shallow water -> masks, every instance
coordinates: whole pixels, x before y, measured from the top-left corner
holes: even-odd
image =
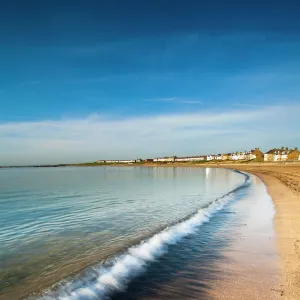
[[[226,246],[230,236],[216,243],[211,237],[224,225],[226,220],[232,220],[231,214],[217,213],[229,203],[245,197],[251,184],[245,175],[230,170],[185,168],[135,168],[102,167],[95,168],[10,169],[0,171],[0,181],[1,235],[0,239],[1,283],[1,293],[9,297],[16,297],[37,291],[55,282],[60,282],[44,294],[43,298],[100,299],[110,297],[118,299],[130,299],[147,297],[153,293],[152,288],[157,289],[156,282],[163,284],[164,280],[170,280],[176,273],[184,270],[185,262],[202,257],[196,249],[201,248],[202,254],[212,262],[220,255],[218,249]],[[213,277],[215,272],[207,270],[206,277]],[[78,275],[59,281],[63,278],[77,273]]]
[[[186,236],[175,244],[169,246],[167,252],[150,263],[142,274],[131,281],[124,292],[119,292],[112,295],[111,299],[115,300],[140,299],[211,299],[238,300],[242,299],[257,300],[281,299],[279,260],[275,245],[275,235],[272,222],[275,212],[271,198],[266,192],[266,186],[257,178],[251,175],[247,184],[233,193],[224,207],[211,216],[209,222],[202,223],[193,233]]]

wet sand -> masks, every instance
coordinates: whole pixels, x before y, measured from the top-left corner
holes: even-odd
[[[278,255],[276,247],[275,233],[273,223],[273,219],[275,210],[271,199],[264,199],[258,195],[246,203],[239,202],[235,205],[237,213],[241,218],[244,226],[235,226],[235,231],[232,237],[232,242],[223,252],[224,259],[219,263],[217,263],[217,267],[220,271],[221,275],[219,281],[215,283],[211,291],[212,299],[236,300],[241,299],[266,299],[280,299],[281,295],[280,286],[280,271]],[[254,177],[255,184],[260,185],[264,183],[256,177]]]
[[[274,164],[269,166],[262,165],[253,166],[236,166],[237,169],[243,170],[255,174],[264,181],[273,200],[276,210],[276,214],[274,219],[274,223],[276,234],[277,247],[280,259],[281,279],[280,287],[278,291],[282,295],[282,299],[300,299],[300,164],[294,164],[278,165]]]

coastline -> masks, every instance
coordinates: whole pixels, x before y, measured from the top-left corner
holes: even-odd
[[[300,299],[300,162],[286,162],[254,163],[231,163],[212,163],[190,164],[184,163],[162,164],[150,164],[128,165],[126,167],[177,167],[226,168],[248,172],[260,178],[265,184],[274,204],[276,211],[273,222],[274,226],[276,247],[279,255],[280,286],[275,289],[282,299],[288,299],[295,300]],[[126,166],[119,164],[115,166]]]
[[[275,241],[279,259],[276,258],[276,264],[279,264],[280,270],[280,285],[274,285],[274,293],[284,299],[300,299],[300,217],[300,163],[238,163],[228,164],[176,164],[158,165],[160,164],[119,165],[117,166],[136,167],[179,167],[226,168],[248,172],[260,178],[265,184],[274,204],[276,210],[276,214],[273,221],[275,232]],[[246,265],[242,268],[233,270],[231,278],[250,272]],[[226,299],[240,299],[238,298],[223,298]],[[245,258],[241,257],[244,262],[246,262]],[[236,290],[241,287],[235,286]],[[255,286],[254,281],[252,287]],[[256,277],[253,281],[258,279]],[[217,297],[216,299],[222,299]]]

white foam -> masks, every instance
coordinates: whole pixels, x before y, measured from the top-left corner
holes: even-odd
[[[129,249],[126,254],[116,258],[112,263],[111,267],[107,269],[100,267],[97,271],[98,275],[97,280],[90,282],[86,282],[82,281],[82,285],[78,287],[62,286],[56,295],[42,297],[42,299],[66,299],[71,300],[94,299],[106,299],[113,291],[124,290],[131,279],[137,276],[145,268],[147,263],[152,261],[167,251],[167,246],[175,243],[187,236],[194,233],[197,228],[209,220],[214,213],[222,209],[233,197],[232,193],[228,195],[211,203],[208,207],[198,210],[198,212],[190,218],[164,230],[156,234],[149,239]]]

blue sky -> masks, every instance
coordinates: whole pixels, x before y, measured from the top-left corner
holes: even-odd
[[[87,161],[105,158],[132,158],[172,154],[187,155],[248,149],[259,145],[265,150],[274,146],[300,146],[300,124],[298,120],[300,109],[300,7],[297,1],[274,2],[250,1],[246,3],[214,0],[213,4],[198,1],[120,1],[12,1],[3,3],[0,12],[0,139],[0,164],[21,164]]]

